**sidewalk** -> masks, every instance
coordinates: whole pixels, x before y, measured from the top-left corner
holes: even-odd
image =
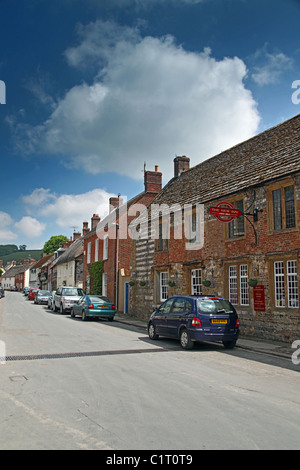
[[[291,348],[291,343],[267,340],[259,338],[243,336],[239,336],[238,342],[236,347],[247,350],[250,350],[263,353],[286,358],[291,358],[292,354],[295,350]],[[147,335],[147,321],[139,319],[129,314],[117,313],[115,316],[115,321],[125,324],[131,325],[143,329]]]

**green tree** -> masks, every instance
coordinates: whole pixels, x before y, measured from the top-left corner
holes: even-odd
[[[102,283],[103,265],[103,261],[97,261],[99,262],[94,262],[89,268],[89,273],[91,276],[91,293],[95,295],[101,295],[102,293]]]
[[[68,238],[66,236],[62,235],[55,235],[57,236],[53,236],[46,242],[45,243],[43,248],[43,252],[47,254],[50,254],[57,250],[65,241],[68,241]]]

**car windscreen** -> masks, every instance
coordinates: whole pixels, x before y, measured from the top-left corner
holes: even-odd
[[[67,296],[83,296],[84,294],[83,290],[78,288],[64,288],[62,292],[62,295]]]
[[[197,303],[198,307],[198,311],[201,313],[212,314],[231,314],[235,313],[235,310],[228,300],[222,299],[198,299]]]
[[[40,295],[50,295],[50,292],[45,290],[42,290],[37,293]]]

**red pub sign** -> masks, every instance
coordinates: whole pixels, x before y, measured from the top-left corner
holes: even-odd
[[[231,203],[227,202],[220,202],[214,207],[210,207],[208,212],[212,215],[216,216],[217,219],[222,222],[229,222],[238,217],[242,215],[241,211],[235,208],[234,207]]]
[[[265,296],[264,287],[263,285],[260,285],[253,287],[254,309],[256,311],[265,311]]]

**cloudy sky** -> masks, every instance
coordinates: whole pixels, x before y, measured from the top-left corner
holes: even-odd
[[[299,41],[300,1],[293,0],[0,0],[0,136],[1,176],[0,243],[26,244],[30,248],[41,248],[51,235],[63,234],[69,236],[96,212],[102,217],[107,213],[109,197],[120,193],[129,199],[143,190],[143,167],[151,171],[158,164],[165,184],[173,176],[173,160],[176,155],[189,155],[192,166],[258,133],[300,113],[300,105],[292,99],[294,82],[300,79],[300,45]]]

